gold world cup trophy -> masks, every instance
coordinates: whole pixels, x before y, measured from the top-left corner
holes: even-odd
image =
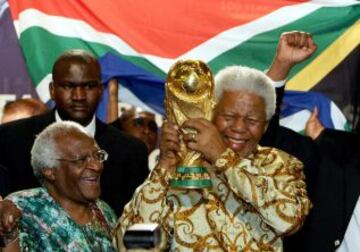
[[[211,121],[214,104],[213,98],[214,82],[213,74],[207,64],[198,60],[180,60],[171,67],[167,76],[166,85],[166,114],[168,121],[172,122],[180,127],[187,119],[194,118],[205,118]],[[177,167],[172,179],[170,181],[171,188],[207,188],[212,186],[211,178],[207,170],[203,165],[203,159],[199,152],[188,149],[180,135],[180,150],[177,154],[181,165]],[[197,135],[196,129],[187,128],[186,129],[181,128],[181,133]]]

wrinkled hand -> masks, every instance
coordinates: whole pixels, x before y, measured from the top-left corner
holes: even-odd
[[[178,161],[176,156],[176,152],[180,151],[180,144],[178,128],[177,126],[169,122],[164,122],[162,127],[160,139],[160,158],[159,163],[161,167],[167,167],[171,168],[175,167]]]
[[[14,203],[8,200],[2,200],[2,198],[0,195],[0,235],[11,232],[16,226],[18,220],[21,216],[21,211],[16,207]]]
[[[286,32],[281,35],[278,44],[275,57],[271,66],[268,72],[268,75],[272,80],[277,81],[286,79],[287,76],[292,67],[308,58],[316,51],[317,47],[309,33],[298,31],[294,31],[290,32]]]
[[[305,134],[314,140],[318,137],[325,128],[324,127],[321,123],[318,118],[318,112],[319,112],[317,108],[315,108],[305,126]]]
[[[214,163],[226,149],[226,146],[220,134],[215,125],[205,119],[199,118],[197,119],[190,119],[185,122],[182,126],[183,129],[190,128],[196,130],[197,133],[193,136],[193,133],[185,134],[184,133],[183,138],[188,148],[202,153],[205,158],[212,163]]]

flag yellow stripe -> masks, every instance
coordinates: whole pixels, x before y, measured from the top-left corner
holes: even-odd
[[[304,91],[308,91],[313,87],[340,63],[353,49],[359,45],[360,39],[360,20],[359,20],[343,33],[337,40],[326,49],[315,59],[309,64],[305,67],[292,78],[287,82],[286,89],[291,90]]]

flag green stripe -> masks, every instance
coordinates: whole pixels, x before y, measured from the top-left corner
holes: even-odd
[[[228,51],[212,60],[209,64],[215,73],[225,66],[233,64],[241,64],[263,70],[269,66],[274,55],[279,37],[283,32],[295,30],[301,30],[313,34],[315,42],[317,43],[318,47],[316,54],[312,58],[316,57],[325,49],[349,27],[359,19],[360,13],[360,6],[353,6],[349,7],[330,8],[326,7],[321,8],[303,18],[274,30],[254,36],[253,38]],[[303,67],[309,63],[308,60],[295,66],[289,77],[290,78],[303,69]]]
[[[60,54],[66,50],[76,48],[88,50],[98,57],[102,56],[108,52],[114,53],[156,75],[164,78],[165,73],[144,58],[140,57],[121,55],[116,51],[110,47],[106,45],[98,43],[93,43],[76,38],[71,38],[54,35],[46,30],[38,27],[32,27],[21,33],[20,42],[22,49],[30,75],[35,86],[49,73],[51,73],[53,63]]]

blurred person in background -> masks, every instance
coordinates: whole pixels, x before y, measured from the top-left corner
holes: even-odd
[[[145,111],[139,108],[132,107],[123,110],[120,117],[111,124],[115,127],[143,141],[146,145],[149,153],[151,153],[156,147],[158,139],[158,126],[155,119],[155,114],[151,113],[152,112]]]
[[[5,123],[21,119],[26,118],[45,113],[49,111],[49,109],[46,104],[42,102],[39,100],[32,98],[23,98],[25,99],[20,99],[6,103],[3,109],[2,117],[1,119],[1,123]]]

